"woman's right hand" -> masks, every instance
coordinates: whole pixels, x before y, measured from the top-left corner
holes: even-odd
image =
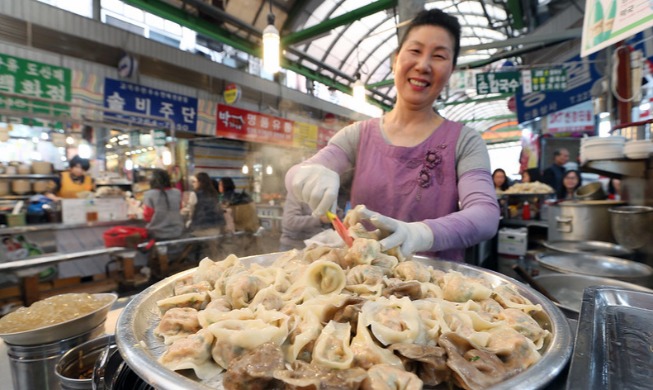
[[[297,199],[308,204],[313,211],[313,216],[318,217],[325,215],[327,210],[335,211],[340,181],[339,175],[334,171],[318,164],[303,165],[299,167],[294,176],[291,184],[292,188],[293,194]]]

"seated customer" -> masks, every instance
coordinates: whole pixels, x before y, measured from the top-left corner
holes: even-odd
[[[212,183],[208,174],[204,172],[197,172],[191,181],[194,191],[190,192],[188,202],[182,213],[189,214],[189,226],[192,236],[199,237],[216,236],[220,234],[222,229],[225,225],[225,220],[223,211],[218,199],[218,193]],[[216,261],[219,259],[217,240],[206,241],[203,246],[205,249],[204,255]]]
[[[302,249],[305,247],[304,240],[310,238],[331,226],[329,220],[325,215],[318,218],[313,216],[311,208],[308,204],[300,202],[289,192],[284,204],[282,220],[282,230],[279,250],[284,251],[294,249]]]

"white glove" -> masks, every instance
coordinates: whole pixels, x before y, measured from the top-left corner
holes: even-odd
[[[361,214],[365,216],[375,226],[383,231],[392,233],[390,235],[379,242],[383,250],[386,251],[395,247],[399,246],[400,253],[406,258],[411,257],[415,252],[428,251],[432,249],[434,238],[433,233],[429,226],[422,222],[412,222],[408,223],[391,218],[372,211],[365,208],[360,210]]]
[[[313,211],[312,216],[319,217],[325,215],[327,210],[335,211],[340,182],[339,176],[336,172],[318,164],[301,165],[294,176],[291,184],[293,193],[297,199],[308,204]]]

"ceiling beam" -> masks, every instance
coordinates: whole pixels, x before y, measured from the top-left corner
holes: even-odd
[[[579,38],[582,38],[582,28],[573,28],[550,34],[540,34],[526,35],[521,37],[513,38],[482,44],[461,47],[461,53],[467,53],[482,50],[502,48],[516,46],[538,43],[544,43],[561,41]]]
[[[318,24],[300,31],[294,32],[282,37],[281,41],[283,46],[288,46],[302,42],[324,34],[338,27],[349,24],[353,22],[393,7],[397,5],[398,0],[379,0],[375,2],[330,19]]]

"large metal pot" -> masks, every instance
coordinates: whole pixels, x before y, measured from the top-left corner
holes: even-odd
[[[625,202],[620,201],[598,200],[590,201],[565,201],[549,208],[549,218],[548,241],[584,241],[588,240],[614,242],[610,220],[610,215],[608,210],[613,207],[625,204]]]

